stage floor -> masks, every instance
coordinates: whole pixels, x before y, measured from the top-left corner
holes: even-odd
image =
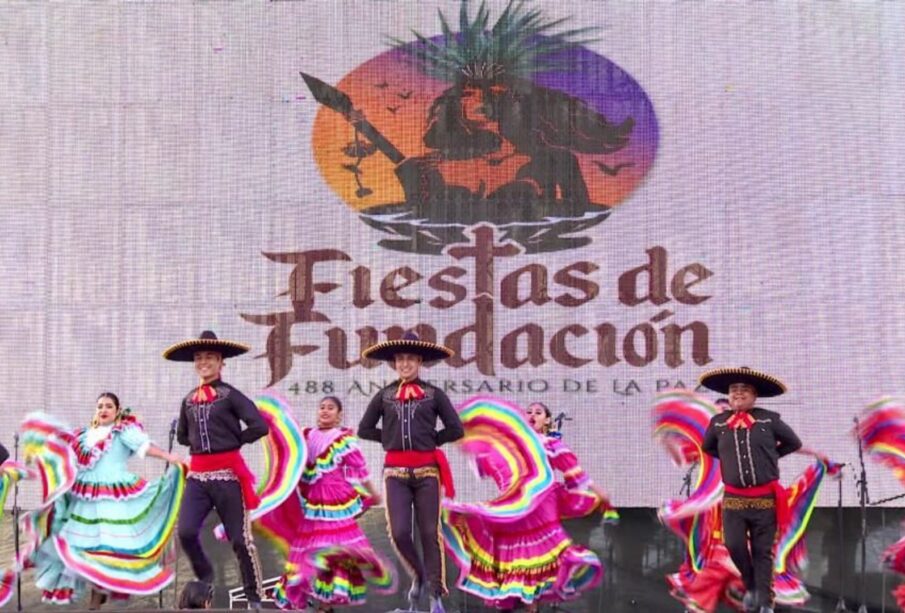
[[[595,550],[604,562],[606,573],[602,585],[576,601],[564,604],[559,610],[574,613],[637,613],[682,612],[682,607],[668,595],[664,576],[678,567],[682,554],[678,540],[658,523],[654,509],[619,509],[622,516],[619,526],[603,526],[588,520],[567,522],[567,527],[575,540]],[[858,509],[846,509],[843,517],[844,545],[840,548],[836,508],[815,509],[807,537],[810,559],[805,578],[812,597],[807,606],[794,611],[833,612],[839,598],[840,570],[848,610],[855,611],[859,606],[857,572],[860,565],[859,531],[860,518]],[[899,582],[897,577],[885,572],[878,562],[882,550],[899,538],[900,524],[905,517],[905,509],[887,509],[869,508],[868,521],[866,592],[870,613],[896,611],[890,592]],[[228,608],[228,589],[239,585],[237,569],[230,546],[211,540],[206,544],[220,581],[216,590],[215,607]],[[393,559],[382,510],[372,510],[363,516],[362,525],[375,547]],[[448,567],[451,595],[446,601],[448,613],[480,613],[488,611],[478,600],[454,590],[455,568]],[[22,606],[25,611],[77,611],[76,606],[60,607],[41,603],[29,571],[23,577]],[[399,593],[389,597],[372,596],[364,607],[344,609],[363,613],[390,611],[403,605],[407,580],[403,579]],[[177,571],[177,582],[164,591],[163,606],[169,610],[176,606],[178,589],[192,577],[186,561],[180,556]],[[258,538],[264,577],[279,575],[281,558],[263,539]],[[106,606],[103,610],[158,611],[158,598],[154,596]],[[9,521],[4,521],[0,542],[0,560],[11,560],[13,540]],[[16,610],[14,600],[3,610]],[[545,606],[544,612],[555,610]]]

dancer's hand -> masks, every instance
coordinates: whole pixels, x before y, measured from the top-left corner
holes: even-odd
[[[801,447],[797,452],[805,455],[809,455],[824,463],[828,465],[832,463],[829,457],[824,454],[820,452],[807,447]]]
[[[369,480],[365,482],[364,481],[363,485],[371,500],[371,504],[374,506],[379,506],[382,502],[380,494],[378,490],[374,486],[372,482]]]
[[[610,503],[610,498],[607,492],[603,489],[595,484],[591,483],[588,487],[588,489],[604,502]]]
[[[835,480],[840,479],[842,472],[839,466],[833,463],[831,459],[826,455],[820,452],[807,447],[803,447],[798,450],[798,453],[811,456],[824,464],[828,467],[827,476]]]
[[[146,455],[152,457],[161,459],[170,464],[188,464],[183,459],[173,454],[164,451],[152,444],[147,451]]]

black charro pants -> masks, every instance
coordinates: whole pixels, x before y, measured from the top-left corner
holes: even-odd
[[[757,591],[757,606],[772,606],[774,597],[773,586],[773,567],[774,549],[777,527],[775,501],[772,497],[764,498],[750,498],[725,495],[723,501],[723,539],[733,562],[741,573],[741,577],[747,591]]]
[[[384,472],[384,482],[388,529],[391,541],[401,561],[412,578],[429,589],[428,593],[434,597],[448,594],[445,582],[445,562],[440,524],[440,487],[438,470],[432,467],[410,469],[402,468],[386,468]],[[423,564],[418,555],[414,543],[412,526],[413,510],[424,556]]]
[[[213,568],[201,546],[200,531],[205,519],[212,509],[216,509],[238,560],[246,597],[249,602],[258,602],[262,601],[260,566],[239,482],[235,480],[212,479],[205,480],[190,476],[186,482],[178,523],[178,535],[183,550],[189,559],[194,573],[199,580],[213,584]]]

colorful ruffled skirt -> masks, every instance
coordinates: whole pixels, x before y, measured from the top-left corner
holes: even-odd
[[[283,608],[304,608],[310,598],[332,606],[351,606],[364,604],[369,586],[380,593],[392,593],[395,589],[395,575],[390,564],[380,555],[375,552],[355,519],[365,508],[358,496],[350,500],[347,496],[335,497],[330,487],[318,487],[309,492],[304,516],[298,521],[296,532],[288,553],[285,572],[275,591],[277,603]]]
[[[900,575],[905,575],[905,536],[898,541],[886,549],[883,553],[883,559],[886,567]],[[905,611],[905,584],[902,584],[893,590],[893,595],[900,610]]]
[[[600,560],[592,551],[573,542],[560,523],[563,518],[586,516],[601,504],[599,499],[587,493],[567,490],[562,484],[556,484],[543,494],[544,499],[533,512],[520,517],[517,521],[502,521],[492,515],[446,511],[444,530],[448,548],[460,570],[458,588],[482,599],[490,606],[506,609],[525,603],[559,602],[577,598],[582,591],[595,587],[601,580],[603,572]]]
[[[0,464],[0,522],[3,518],[2,510],[5,506],[6,499],[17,481],[33,476],[25,466],[17,462],[9,461]],[[13,570],[0,567],[0,607],[4,606],[13,596],[15,589],[17,573]]]
[[[66,604],[78,599],[88,583],[95,589],[117,596],[154,594],[164,588],[173,578],[172,570],[163,565],[166,549],[175,525],[184,487],[184,468],[171,466],[161,479],[149,483],[131,474],[116,484],[87,483],[76,481],[70,492],[45,511],[49,517],[41,518],[34,517],[24,525],[34,526],[49,522],[49,534],[33,554],[37,587],[43,591],[45,601]],[[42,540],[38,534],[25,535],[34,542]]]
[[[682,603],[691,613],[713,613],[721,602],[725,602],[736,610],[742,610],[741,603],[745,590],[739,574],[724,545],[716,542],[706,557],[706,564],[696,573],[685,564],[677,573],[666,576],[671,589],[671,595]]]

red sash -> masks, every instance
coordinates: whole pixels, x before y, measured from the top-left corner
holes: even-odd
[[[417,468],[436,465],[439,471],[440,483],[448,498],[454,498],[455,492],[452,474],[448,461],[442,450],[436,448],[432,451],[417,451],[413,450],[407,451],[387,451],[385,461],[385,467]]]
[[[255,490],[255,477],[246,464],[238,449],[228,452],[192,455],[190,457],[190,471],[200,473],[224,470],[230,470],[237,476],[241,488],[246,510],[250,511],[258,507],[260,500]]]
[[[763,485],[743,488],[734,487],[724,483],[724,491],[728,494],[736,496],[753,498],[760,497],[774,496],[777,519],[777,529],[781,531],[786,527],[791,519],[788,497],[788,491],[782,486],[778,480],[775,480]]]

